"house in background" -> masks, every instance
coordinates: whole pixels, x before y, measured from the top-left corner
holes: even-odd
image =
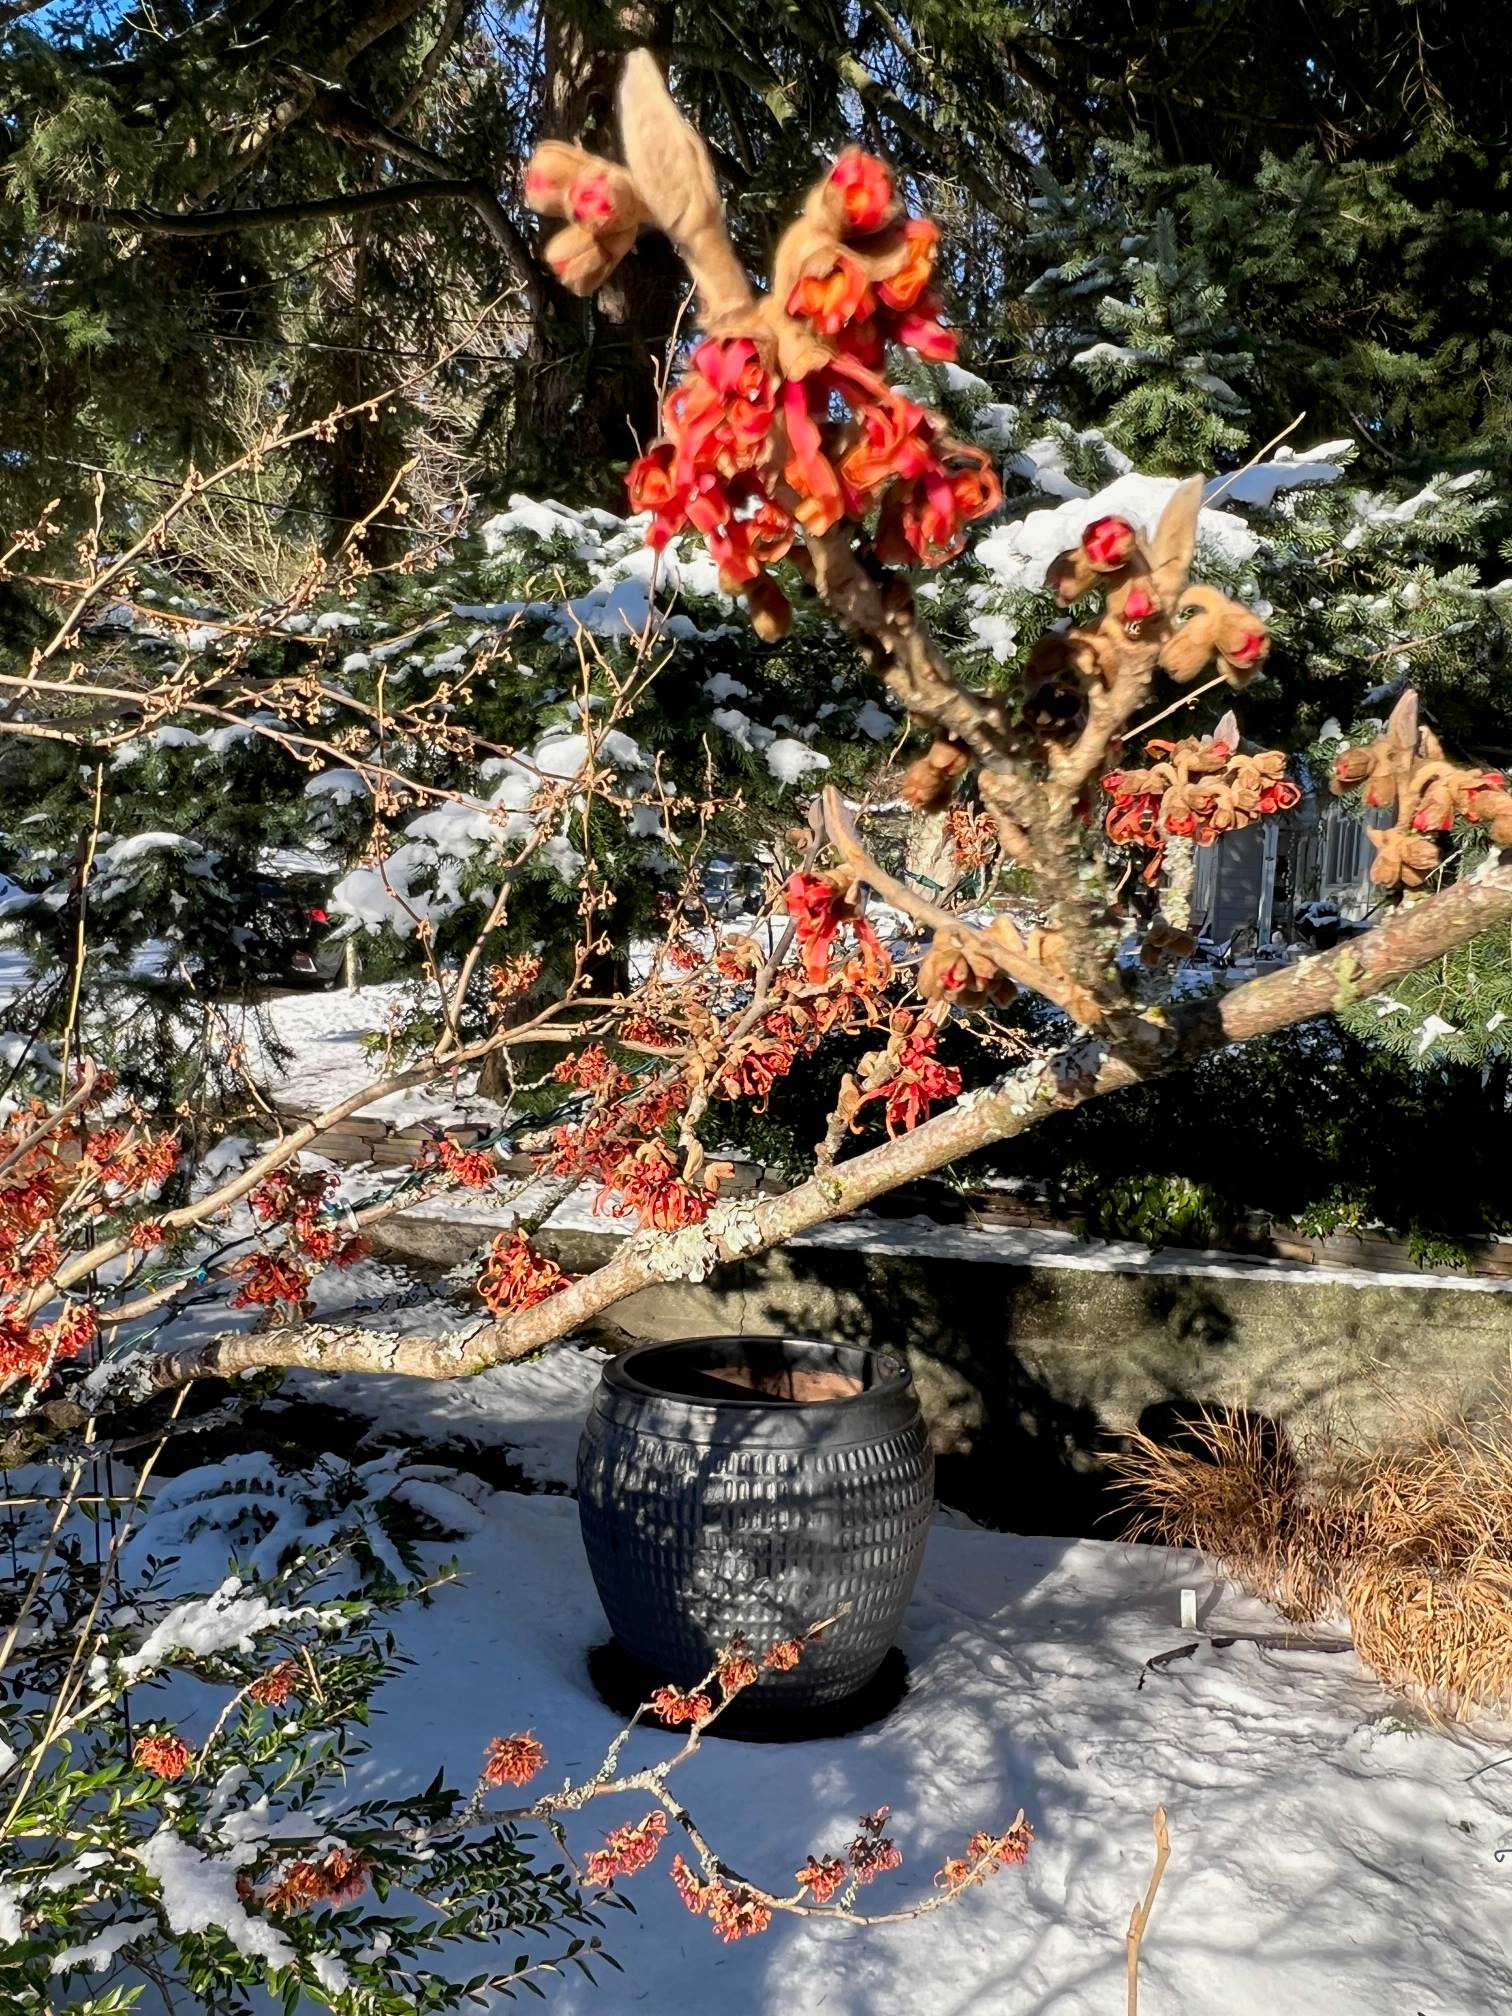
[[[1360,812],[1341,800],[1308,794],[1290,814],[1268,818],[1196,851],[1192,906],[1193,925],[1211,942],[1226,942],[1237,929],[1254,928],[1258,944],[1269,944],[1276,933],[1287,943],[1295,938],[1298,909],[1309,903],[1331,903],[1345,921],[1364,916],[1374,893],[1368,878],[1373,852],[1367,837],[1367,825],[1389,823],[1389,814]]]

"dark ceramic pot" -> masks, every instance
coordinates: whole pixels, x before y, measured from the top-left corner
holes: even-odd
[[[717,1652],[739,1633],[760,1648],[846,1608],[846,1615],[809,1647],[795,1669],[767,1677],[741,1701],[742,1721],[770,1720],[828,1707],[867,1686],[888,1652],[919,1573],[932,1509],[933,1457],[909,1372],[901,1358],[867,1348],[776,1337],[714,1337],[638,1346],[607,1363],[579,1446],[578,1501],[586,1551],[603,1606],[619,1645],[651,1680],[689,1686],[707,1672]]]

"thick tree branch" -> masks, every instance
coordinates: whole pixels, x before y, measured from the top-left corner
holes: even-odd
[[[319,91],[310,106],[310,116],[323,130],[355,147],[402,162],[462,191],[519,276],[533,310],[539,314],[546,307],[546,283],[528,242],[495,192],[483,178],[461,176],[457,166],[396,129],[349,94],[332,89]]]
[[[675,1234],[638,1231],[612,1260],[559,1293],[504,1322],[484,1324],[470,1333],[434,1338],[317,1326],[251,1334],[233,1333],[138,1360],[128,1370],[139,1390],[162,1391],[195,1380],[281,1366],[391,1373],[423,1378],[464,1376],[530,1355],[641,1289],[675,1278],[700,1279],[716,1266],[770,1249],[988,1145],[1017,1136],[1045,1118],[1116,1090],[1169,1075],[1226,1044],[1277,1031],[1378,991],[1471,938],[1512,921],[1512,865],[1503,865],[1413,904],[1363,938],[1175,1013],[1163,1025],[1141,1022],[1116,1050],[1092,1038],[1079,1039],[922,1124],[912,1132],[817,1174],[784,1195],[720,1205],[703,1224]]]

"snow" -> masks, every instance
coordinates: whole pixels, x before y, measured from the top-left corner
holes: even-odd
[[[738,743],[740,747],[751,752],[764,748],[776,739],[774,731],[753,721],[742,710],[730,708],[715,708],[711,714],[711,722]]]
[[[727,672],[718,672],[704,681],[704,691],[717,703],[733,698],[746,698],[750,696],[750,687]]]
[[[1345,474],[1345,465],[1355,452],[1352,441],[1328,441],[1310,450],[1294,451],[1284,446],[1278,449],[1273,459],[1232,476],[1212,478],[1205,488],[1205,498],[1220,494],[1233,503],[1270,509],[1281,492],[1298,487],[1331,485]]]
[[[526,1479],[535,1484],[564,1487],[574,1482],[576,1453],[581,1426],[608,1354],[596,1347],[568,1345],[523,1364],[490,1369],[465,1380],[417,1380],[389,1375],[377,1376],[296,1371],[284,1391],[337,1407],[367,1422],[373,1433],[433,1446],[461,1442],[479,1448],[507,1450]]]
[[[228,1577],[212,1595],[176,1605],[155,1625],[139,1647],[119,1660],[119,1670],[128,1680],[138,1680],[181,1652],[199,1656],[236,1649],[251,1651],[258,1633],[310,1613],[277,1608],[262,1594],[245,1594],[239,1577]]]
[[[1512,1294],[1512,1280],[1450,1272],[1422,1272],[1411,1276],[1361,1267],[1319,1267],[1269,1257],[1169,1248],[1153,1251],[1135,1241],[1084,1239],[1073,1232],[1031,1227],[945,1225],[927,1217],[885,1218],[859,1212],[811,1229],[788,1242],[793,1247],[918,1256],[997,1265],[1095,1273],[1110,1271],[1162,1278],[1291,1280],[1316,1285],[1388,1287],[1407,1292],[1424,1287],[1460,1293]],[[593,1211],[596,1190],[586,1184],[569,1196],[546,1221],[551,1227],[625,1236],[625,1224]],[[514,1206],[470,1207],[469,1214],[502,1226],[513,1222]],[[415,1207],[419,1215],[445,1216],[459,1209],[450,1198],[437,1197]],[[518,1201],[519,1210],[529,1212],[531,1199],[525,1192]]]
[[[1221,1586],[1192,1557],[1109,1542],[1013,1536],[941,1522],[932,1530],[921,1579],[900,1633],[911,1689],[888,1719],[856,1734],[786,1749],[710,1741],[674,1784],[719,1850],[755,1878],[784,1889],[805,1854],[844,1846],[860,1813],[889,1802],[905,1865],[863,1894],[868,1909],[897,1909],[929,1894],[931,1873],[979,1826],[1004,1825],[1023,1806],[1037,1833],[1029,1862],[934,1916],[864,1932],[781,1917],[765,1936],[726,1948],[684,1910],[666,1874],[671,1851],[626,1887],[637,1911],[610,1916],[605,1941],[624,1969],[611,1993],[566,1976],[551,1991],[557,2016],[598,2016],[606,2009],[697,2016],[725,2007],[763,2016],[957,2016],[957,2012],[1100,2016],[1123,2006],[1124,1928],[1150,1874],[1152,1809],[1167,1809],[1174,1850],[1143,1947],[1143,2003],[1161,2016],[1492,2012],[1512,1997],[1504,1876],[1491,1851],[1512,1838],[1512,1780],[1493,1769],[1506,1744],[1442,1730],[1404,1712],[1347,1653],[1277,1652],[1241,1640],[1220,1652],[1211,1637],[1280,1629],[1264,1607]],[[548,1750],[545,1784],[592,1774],[618,1724],[587,1683],[584,1655],[606,1635],[569,1499],[488,1492],[472,1482],[475,1530],[435,1551],[458,1560],[461,1580],[398,1620],[401,1647],[417,1660],[376,1696],[372,1752],[352,1763],[347,1797],[399,1796],[441,1768],[450,1783],[470,1783],[489,1737],[530,1726]],[[235,1849],[211,1860],[161,1834],[146,1849],[175,1925],[221,1923],[238,1942],[254,1929],[234,1900]],[[568,1824],[575,1852],[644,1809],[631,1797]],[[671,1739],[648,1733],[632,1739],[631,1766],[667,1756]],[[1137,1685],[1148,1658],[1189,1642],[1196,1653]],[[1181,1589],[1198,1590],[1200,1629],[1178,1628]]]
[[[810,771],[829,769],[829,757],[790,736],[771,741],[764,751],[767,767],[780,784],[792,786]]]
[[[104,1927],[86,1942],[62,1949],[51,1961],[50,1972],[55,1976],[77,1969],[101,1971],[107,1967],[120,1949],[135,1939],[156,1931],[156,1919],[144,1918],[123,1920]]]
[[[890,740],[898,731],[898,721],[869,698],[855,713],[855,725],[860,732],[876,742]]]
[[[384,1030],[409,999],[405,983],[396,981],[331,992],[315,990],[279,996],[265,1003],[266,1034],[261,1020],[249,1020],[243,1031],[253,1066],[268,1080],[279,1105],[287,1112],[313,1113],[329,1107],[374,1084],[382,1074],[380,1062],[363,1040]],[[363,1109],[363,1114],[403,1126],[427,1119],[439,1125],[472,1120],[496,1128],[504,1116],[498,1106],[475,1097],[471,1073],[389,1094]],[[266,1035],[293,1055],[287,1067],[272,1065]],[[236,1167],[235,1144],[231,1143],[231,1166]]]
[[[369,787],[361,773],[349,767],[338,767],[323,772],[311,778],[306,785],[304,795],[308,797],[329,797],[342,804],[369,795]]]
[[[1095,343],[1074,354],[1070,361],[1075,365],[1083,367],[1102,364],[1121,367],[1134,365],[1143,360],[1152,357],[1155,353],[1139,351],[1104,340]]]
[[[20,1940],[24,1935],[22,1918],[25,1895],[24,1887],[11,1878],[0,1876],[0,1946],[8,1945]]]
[[[556,538],[565,539],[580,559],[597,558],[602,543],[588,532],[587,527],[598,521],[600,528],[609,517],[606,513],[580,510],[558,504],[553,500],[536,501],[517,493],[509,498],[507,509],[485,521],[479,529],[485,552],[497,554],[509,539],[525,532],[548,542]],[[608,520],[616,529],[620,529],[621,520]]]
[[[977,545],[974,557],[1000,587],[1039,590],[1049,565],[1059,553],[1074,545],[1089,522],[1104,515],[1120,515],[1149,534],[1178,487],[1177,479],[1157,477],[1126,470],[1092,497],[1076,496],[1053,508],[1033,510],[1021,519],[994,526]],[[1243,565],[1260,549],[1257,534],[1236,514],[1204,507],[1199,516],[1199,540],[1231,565]]]
[[[199,852],[198,844],[177,833],[162,831],[148,831],[115,841],[99,852],[98,861],[99,868],[113,867],[161,852]]]
[[[465,894],[462,886],[468,858],[478,849],[507,850],[528,841],[539,818],[562,816],[561,792],[554,793],[557,804],[533,811],[536,799],[556,785],[573,782],[590,770],[607,766],[626,775],[631,790],[651,788],[653,781],[644,753],[634,739],[617,728],[593,735],[557,727],[545,732],[531,751],[487,759],[480,768],[495,787],[489,800],[462,796],[434,804],[404,825],[400,842],[379,865],[355,867],[332,887],[328,908],[347,922],[347,930],[390,931],[405,937],[450,915],[470,901],[486,907],[494,891],[480,885]],[[564,882],[575,885],[582,872],[583,856],[559,833],[542,844],[538,855]],[[325,772],[326,779],[350,780],[356,772]],[[343,780],[338,795],[354,795]]]
[[[251,1918],[241,1903],[236,1890],[236,1860],[208,1856],[165,1826],[138,1850],[142,1865],[161,1887],[163,1909],[171,1927],[177,1932],[200,1932],[214,1929],[224,1934],[242,1954],[279,1968],[296,1962],[296,1950],[267,1918]]]

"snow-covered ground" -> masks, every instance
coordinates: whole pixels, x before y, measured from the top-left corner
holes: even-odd
[[[767,1935],[727,1948],[683,1908],[662,1861],[628,1885],[638,1915],[610,1914],[606,1941],[626,1971],[598,1987],[567,1979],[547,1992],[560,2016],[643,2010],[662,2016],[1105,2016],[1124,2008],[1124,1929],[1151,1867],[1153,1808],[1168,1811],[1173,1852],[1144,1950],[1142,2010],[1165,2016],[1487,2016],[1512,2006],[1511,1876],[1495,1854],[1512,1840],[1512,1741],[1436,1729],[1386,1696],[1349,1653],[1279,1652],[1241,1641],[1219,1651],[1210,1637],[1280,1629],[1263,1606],[1220,1587],[1187,1556],[1105,1542],[1021,1538],[940,1522],[901,1635],[912,1688],[886,1721],[849,1737],[776,1748],[712,1741],[678,1780],[684,1798],[730,1860],[751,1877],[782,1888],[808,1852],[843,1848],[860,1813],[890,1802],[905,1866],[863,1895],[875,1911],[906,1906],[975,1827],[1006,1824],[1022,1805],[1037,1832],[1029,1863],[933,1917],[874,1931],[779,1919]],[[584,1655],[606,1635],[568,1497],[501,1493],[462,1477],[459,1534],[434,1550],[459,1559],[462,1580],[399,1621],[403,1646],[418,1662],[377,1696],[373,1753],[355,1768],[349,1794],[395,1793],[443,1767],[452,1783],[469,1781],[490,1736],[531,1727],[549,1754],[543,1784],[594,1770],[616,1725],[586,1679]],[[541,1481],[564,1482],[598,1358],[590,1353],[504,1370],[450,1391],[474,1438],[517,1442]],[[438,1424],[435,1393],[368,1381],[375,1421],[423,1437]],[[633,1800],[571,1826],[576,1848],[641,1811]],[[1139,1683],[1149,1657],[1193,1641],[1199,1650]],[[1200,1591],[1201,1632],[1178,1628],[1182,1587]]]
[[[1195,1571],[1178,1557],[1108,1543],[1047,1541],[943,1528],[933,1531],[924,1575],[901,1636],[913,1688],[886,1723],[849,1738],[773,1751],[712,1742],[685,1778],[682,1794],[742,1871],[781,1887],[809,1852],[842,1848],[858,1814],[891,1802],[906,1866],[867,1895],[877,1911],[903,1905],[977,1826],[1005,1825],[1022,1804],[1037,1830],[1031,1861],[945,1913],[880,1931],[784,1922],[762,1939],[726,1949],[687,1914],[661,1868],[634,1882],[635,1920],[613,1920],[609,1943],[627,1972],[604,1993],[566,1982],[552,1999],[560,2012],[635,2009],[696,2016],[721,2008],[795,2016],[1000,2016],[1097,2016],[1122,2007],[1123,1931],[1150,1869],[1152,1809],[1167,1807],[1174,1849],[1145,1953],[1144,2007],[1163,2016],[1488,2012],[1512,2006],[1507,1876],[1493,1852],[1512,1837],[1512,1769],[1471,1777],[1499,1753],[1405,1718],[1347,1655],[1204,1650],[1138,1689],[1142,1661],[1179,1643],[1178,1589]],[[582,1670],[585,1650],[605,1635],[568,1500],[500,1494],[484,1504],[482,1529],[462,1549],[466,1586],[443,1593],[424,1622],[420,1665],[390,1690],[372,1769],[353,1788],[394,1787],[438,1763],[465,1780],[489,1735],[529,1724],[546,1745],[552,1771],[591,1772],[613,1727]],[[1224,1598],[1218,1627],[1275,1629],[1255,1604]]]

